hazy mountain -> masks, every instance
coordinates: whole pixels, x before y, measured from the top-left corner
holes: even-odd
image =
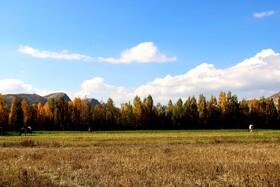
[[[280,96],[280,92],[278,92],[269,97],[270,98],[272,98],[274,102],[274,103],[277,107],[278,103],[278,100]]]
[[[46,102],[52,99],[54,99],[54,101],[56,101],[61,98],[62,98],[67,102],[71,101],[71,100],[67,94],[62,92],[55,92],[57,93],[52,93],[48,95],[44,96],[42,96],[35,94],[9,94],[3,95],[4,101],[4,102],[8,104],[9,108],[11,105],[12,101],[14,97],[18,99],[17,100],[21,102],[24,98],[28,104],[28,105],[37,104],[40,102],[41,102],[43,106]],[[88,101],[92,107],[96,106],[97,105],[101,103],[96,99],[92,98],[91,98],[87,98]]]
[[[11,105],[13,98],[17,98],[17,100],[21,102],[24,98],[29,106],[30,105],[37,103],[36,104],[40,102],[44,105],[47,101],[45,98],[39,95],[35,94],[6,94],[8,95],[3,95],[4,101],[4,102],[8,104],[8,106],[12,106]]]
[[[43,96],[47,101],[51,99],[55,99],[53,100],[56,101],[61,98],[63,98],[65,102],[71,101],[71,100],[66,93],[60,92],[55,92],[57,93],[52,93],[48,95],[44,96]]]
[[[4,95],[3,94],[4,102],[8,104],[9,108],[11,105],[12,101],[14,97],[18,99],[17,100],[21,102],[24,98],[25,99],[28,105],[37,104],[41,102],[42,106],[43,105],[48,101],[51,99],[53,99],[56,101],[60,98],[62,97],[66,102],[71,101],[67,94],[60,92],[56,93],[53,93],[43,97],[39,95],[35,94],[8,94]]]
[[[97,105],[101,103],[96,99],[92,98],[91,98],[87,98],[88,101],[92,107],[96,106]]]

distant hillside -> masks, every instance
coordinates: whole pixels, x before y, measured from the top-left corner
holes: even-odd
[[[56,101],[60,98],[62,97],[66,102],[71,101],[67,94],[60,92],[56,93],[53,93],[43,97],[39,95],[35,94],[8,94],[4,95],[3,94],[4,102],[8,104],[9,108],[11,105],[12,101],[14,97],[18,99],[17,100],[21,102],[24,98],[25,99],[28,105],[37,104],[41,102],[42,106],[43,105],[48,101],[51,99],[53,99]]]
[[[269,97],[270,98],[272,98],[276,106],[278,105],[278,100],[280,96],[280,92],[278,92]]]
[[[65,102],[71,101],[71,100],[66,93],[60,92],[56,92],[58,93],[54,93],[44,96],[43,96],[47,101],[51,99],[55,99],[53,100],[56,101],[61,98],[63,98]]]
[[[12,101],[14,97],[18,99],[17,100],[21,102],[24,98],[28,104],[29,105],[41,103],[43,105],[48,101],[52,99],[55,101],[60,100],[58,99],[62,98],[67,102],[71,101],[71,100],[67,94],[62,92],[55,92],[57,93],[52,93],[48,95],[44,96],[42,96],[35,94],[9,94],[3,95],[4,101],[4,102],[8,104],[9,108],[10,108]],[[93,98],[87,98],[88,101],[92,107],[96,106],[97,105],[101,103],[97,100]]]
[[[93,98],[87,98],[87,99],[92,107],[96,106],[97,105],[101,103],[97,100]]]
[[[30,105],[37,103],[36,104],[40,102],[44,105],[47,101],[45,98],[39,95],[35,94],[6,94],[8,95],[3,95],[4,101],[4,102],[8,104],[8,105],[10,108],[13,98],[17,98],[17,100],[21,102],[24,98],[29,106]]]

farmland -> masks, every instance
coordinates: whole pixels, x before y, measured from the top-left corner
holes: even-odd
[[[0,172],[0,186],[210,186],[280,186],[280,131],[268,130],[261,130],[251,133],[243,130],[179,131],[104,131],[89,133],[85,132],[39,131],[31,135],[21,136],[7,136],[0,136],[0,164],[2,168]]]

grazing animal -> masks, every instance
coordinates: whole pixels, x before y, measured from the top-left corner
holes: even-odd
[[[22,127],[20,131],[19,136],[22,134],[26,134],[24,135],[28,134],[32,134],[32,130],[31,126],[27,126],[29,127]]]
[[[92,129],[89,125],[88,132],[92,133]]]
[[[253,124],[250,124],[249,127],[248,131],[251,132],[253,132],[253,128],[254,130]]]

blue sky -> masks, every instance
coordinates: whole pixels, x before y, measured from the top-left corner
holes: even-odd
[[[71,97],[92,97],[105,101],[110,97],[115,101],[116,105],[133,100],[136,94],[143,98],[151,94],[156,102],[166,103],[170,99],[175,101],[179,98],[185,99],[189,96],[203,94],[208,97],[212,95],[217,96],[220,91],[231,91],[239,96],[239,99],[266,96],[280,91],[280,59],[279,55],[280,47],[280,1],[264,0],[251,1],[247,0],[224,1],[220,0],[209,1],[201,0],[143,0],[139,1],[123,0],[86,0],[80,1],[72,0],[25,1],[3,0],[0,4],[0,93],[35,93],[43,95],[51,92],[64,91]]]

